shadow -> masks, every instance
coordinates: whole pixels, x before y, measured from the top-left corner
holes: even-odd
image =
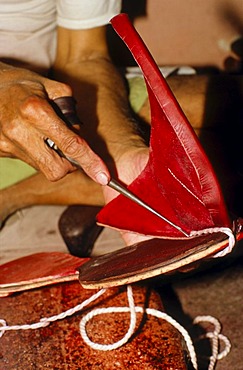
[[[204,370],[208,369],[209,362],[209,358],[211,354],[211,345],[209,340],[199,340],[206,332],[202,326],[193,324],[193,319],[188,315],[184,312],[179,298],[173,288],[172,284],[158,285],[156,289],[160,296],[164,307],[165,312],[179,323],[187,332],[192,340],[197,359],[199,369]],[[190,370],[194,369],[193,365],[192,365],[188,349],[185,344],[185,358],[188,365],[187,369]]]
[[[150,285],[146,285],[144,299],[142,303],[139,303],[139,306],[143,308],[143,312],[140,319],[138,321],[138,325],[135,331],[129,340],[130,343],[138,335],[143,332],[142,331],[148,319],[147,313],[146,312],[146,308],[151,306],[150,305],[149,302],[150,302],[152,293],[152,289],[153,289]],[[143,288],[145,286],[142,284],[137,283],[136,285],[139,287]],[[136,305],[137,305],[136,301],[135,304]]]
[[[8,64],[14,67],[27,69],[42,75],[43,76],[48,77],[49,71],[46,67],[44,67],[36,62],[31,63],[31,64],[25,61],[20,59],[8,58],[1,58],[1,62],[4,63]]]
[[[232,42],[231,46],[231,50],[236,56],[230,56],[224,60],[224,67],[227,72],[234,73],[243,73],[243,24],[242,19],[239,15],[236,8],[234,8],[233,4],[220,3],[218,10],[218,15],[222,18],[224,23],[227,23],[230,27],[236,31],[236,34],[241,35],[237,39]]]
[[[114,31],[110,25],[107,29],[107,35],[109,50],[110,55],[112,59],[116,66],[120,67],[131,66],[135,66],[137,65],[132,56],[130,52],[118,35]],[[146,6],[147,0],[123,0],[122,12],[128,14],[132,24],[136,18],[141,17],[146,17]]]
[[[242,18],[240,17],[236,8],[237,8],[237,4],[231,4],[228,2],[220,2],[217,9],[219,16],[220,17],[221,17],[223,22],[226,22],[233,28],[238,32],[236,33],[243,35],[243,27]]]
[[[72,130],[79,134],[89,145],[93,151],[101,157],[108,166],[112,176],[116,176],[116,167],[113,159],[109,152],[105,141],[102,137],[98,132],[98,127],[97,98],[97,87],[91,83],[84,81],[81,82],[80,80],[61,71],[56,71],[54,76],[51,71],[49,77],[56,79],[59,81],[64,81],[69,84],[72,88],[73,95],[76,101],[76,110],[78,118],[81,123],[78,128],[73,126]]]
[[[234,41],[231,45],[231,49],[232,51],[236,56],[236,58],[231,56],[227,57],[224,62],[224,68],[227,72],[234,73],[243,73],[243,37],[240,37]]]
[[[214,263],[202,265],[200,268],[189,273],[179,273],[172,275],[162,276],[154,280],[153,285],[155,290],[157,291],[161,298],[165,312],[178,322],[188,333],[192,339],[198,363],[198,367],[200,370],[204,370],[208,369],[209,359],[212,353],[212,346],[208,338],[203,338],[209,328],[211,331],[211,326],[207,324],[207,331],[205,324],[194,324],[193,322],[194,318],[184,311],[180,298],[177,294],[177,290],[179,286],[179,295],[185,296],[189,294],[190,286],[194,287],[195,284],[199,285],[199,282],[210,287],[212,282],[216,281],[223,273],[225,277],[234,275],[236,279],[243,267],[243,254],[237,256],[235,251],[235,258],[223,258],[221,262],[215,260]],[[186,351],[185,355],[189,362],[188,351]],[[208,302],[210,306],[210,300],[207,296]],[[188,369],[193,369],[193,367],[189,367]],[[243,246],[243,240],[241,246]]]
[[[226,204],[230,213],[234,217],[243,215],[243,160],[243,146],[241,140],[243,136],[243,77],[230,75],[223,73],[210,76],[207,88],[206,95],[205,109],[202,128],[199,138],[214,169],[222,189]]]

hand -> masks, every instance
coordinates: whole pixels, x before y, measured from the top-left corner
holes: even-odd
[[[0,156],[17,158],[22,160],[39,170],[51,181],[55,181],[60,179],[75,169],[66,159],[61,157],[53,150],[46,145],[46,139],[51,139],[66,156],[75,159],[89,176],[98,183],[105,185],[108,183],[110,176],[106,166],[100,158],[94,153],[83,139],[68,128],[64,122],[56,113],[49,102],[59,97],[72,95],[71,89],[68,85],[45,78],[33,72],[23,69],[16,68],[0,63],[0,70],[1,75],[0,92]]]

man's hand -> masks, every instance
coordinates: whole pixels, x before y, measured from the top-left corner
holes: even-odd
[[[46,145],[46,141],[49,137],[66,156],[70,157],[77,161],[86,173],[95,181],[105,186],[108,182],[110,177],[107,167],[99,157],[94,153],[83,139],[68,128],[64,122],[57,114],[50,103],[54,99],[65,96],[71,96],[72,92],[69,86],[43,77],[33,72],[23,69],[14,68],[4,64],[0,63],[0,72],[1,76],[0,89],[0,156],[18,158],[24,161],[42,172],[49,180],[54,181],[60,179],[75,169],[67,160],[61,157],[53,150]]]

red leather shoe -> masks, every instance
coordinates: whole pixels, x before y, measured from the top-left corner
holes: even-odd
[[[103,208],[98,215],[98,222],[103,225],[146,235],[152,235],[152,239],[91,260],[80,268],[80,281],[83,286],[89,288],[104,287],[124,284],[177,270],[202,259],[214,256],[221,256],[230,253],[235,243],[235,238],[231,222],[228,216],[221,190],[211,165],[201,146],[197,137],[153,59],[142,40],[130,22],[126,14],[120,14],[111,20],[112,26],[129,48],[142,71],[146,82],[151,108],[151,124],[150,153],[148,162],[144,170],[128,187],[133,193],[184,231],[190,237],[186,237],[180,231],[130,200],[120,195]]]

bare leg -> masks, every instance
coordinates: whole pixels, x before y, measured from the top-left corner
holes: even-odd
[[[102,206],[104,203],[103,195],[100,186],[89,178],[84,174],[77,171],[56,182],[50,182],[40,173],[32,176],[12,186],[0,191],[0,202],[1,206],[0,213],[0,222],[3,223],[6,218],[19,209],[34,205],[68,205],[72,204],[93,205],[98,205]]]
[[[89,80],[89,85],[85,86],[84,82],[77,84],[77,72],[73,77],[70,73],[67,78],[74,91],[74,95],[80,103],[86,100],[87,103],[84,109],[80,109],[79,115],[83,123],[84,121],[82,135],[99,155],[103,158],[113,176],[128,185],[139,175],[146,165],[148,158],[148,149],[143,138],[138,133],[137,123],[133,121],[129,113],[128,106],[127,95],[123,86],[123,82],[115,68],[112,67],[109,62],[105,60],[95,66],[95,62],[83,62],[83,68],[79,70],[79,81]],[[91,93],[93,87],[92,83],[96,78],[93,73],[94,69],[99,76],[106,75],[108,79],[110,74],[116,81],[116,85],[121,87],[117,93],[110,98],[112,82],[100,85],[97,90],[97,95]],[[106,204],[118,194],[115,191],[106,186],[102,189]],[[136,235],[129,233],[122,233],[122,236],[127,244],[131,244],[141,238],[144,240],[144,236]],[[81,74],[83,70],[85,75]],[[87,96],[91,97],[87,100]]]
[[[92,137],[87,132],[88,141],[94,145],[98,142],[96,135],[103,139],[106,144],[107,151],[110,155],[112,160],[108,156],[105,151],[102,151],[102,144],[96,148],[101,156],[106,159],[106,163],[111,165],[115,164],[115,166],[110,168],[114,175],[127,185],[129,184],[140,174],[147,162],[148,156],[148,149],[145,144],[143,138],[137,134],[136,125],[130,118],[127,110],[118,109],[119,103],[126,105],[126,99],[122,94],[115,101],[114,96],[112,100],[108,98],[109,94],[109,85],[100,87],[101,94],[108,97],[103,100],[97,99],[98,104],[95,111],[98,114],[99,120],[97,127],[92,125],[95,121],[95,117],[90,122],[88,113],[82,112],[82,119],[91,129]],[[205,99],[205,95],[207,83],[207,79],[203,78],[195,79],[186,77],[184,86],[183,79],[172,79],[171,84],[179,99],[183,102],[183,106],[187,108],[187,113],[194,122],[194,127],[197,128],[202,124]],[[122,237],[128,245],[144,240],[145,236],[132,233],[123,232]],[[107,203],[117,194],[108,187],[103,188],[105,200]],[[76,90],[76,94],[81,100],[85,99],[84,90],[87,94],[87,89]],[[122,85],[118,75],[114,72],[111,76],[117,76],[117,86]],[[92,81],[91,73],[94,68],[90,68],[90,75],[86,80]],[[84,68],[87,77],[88,68]],[[199,81],[199,85],[195,84]],[[106,67],[104,64],[104,71]]]
[[[114,176],[120,178],[125,184],[129,184],[143,169],[147,161],[148,150],[143,140],[136,132],[136,125],[129,117],[128,108],[118,109],[119,102],[127,107],[126,94],[121,92],[121,96],[117,98],[117,102],[112,99],[112,105],[109,99],[101,104],[106,106],[100,107],[98,112],[101,117],[99,128],[100,136],[96,131],[97,118],[93,113],[97,111],[92,106],[96,104],[95,96],[92,92],[91,84],[84,90],[82,85],[72,78],[72,84],[75,88],[75,96],[79,96],[81,102],[88,94],[89,89],[92,97],[79,114],[84,122],[83,133],[89,141],[109,163]],[[19,209],[34,205],[69,205],[73,204],[88,205],[104,205],[103,190],[106,203],[118,194],[108,188],[103,189],[82,173],[75,172],[55,183],[50,182],[41,174],[37,174],[6,189],[0,191],[0,222],[4,221],[9,215]],[[197,129],[202,125],[206,90],[208,79],[204,77],[181,76],[168,78],[170,85],[193,126]],[[150,111],[148,101],[146,101],[139,114],[146,122],[150,124]],[[127,234],[123,237],[129,244],[134,241],[138,241],[138,235]],[[116,118],[112,120],[109,116],[111,111],[116,112]],[[104,139],[106,142],[110,153],[114,153],[112,157],[107,149],[103,144]],[[115,127],[107,127],[107,122]],[[117,75],[119,84],[123,83]],[[84,69],[87,74],[87,68]]]
[[[207,76],[191,75],[189,76],[172,76],[168,77],[167,81],[171,89],[178,101],[194,130],[198,134],[203,125],[205,125],[204,119],[206,100],[207,90],[210,78]],[[146,122],[150,124],[150,108],[148,98],[147,98],[140,110],[139,115]]]

